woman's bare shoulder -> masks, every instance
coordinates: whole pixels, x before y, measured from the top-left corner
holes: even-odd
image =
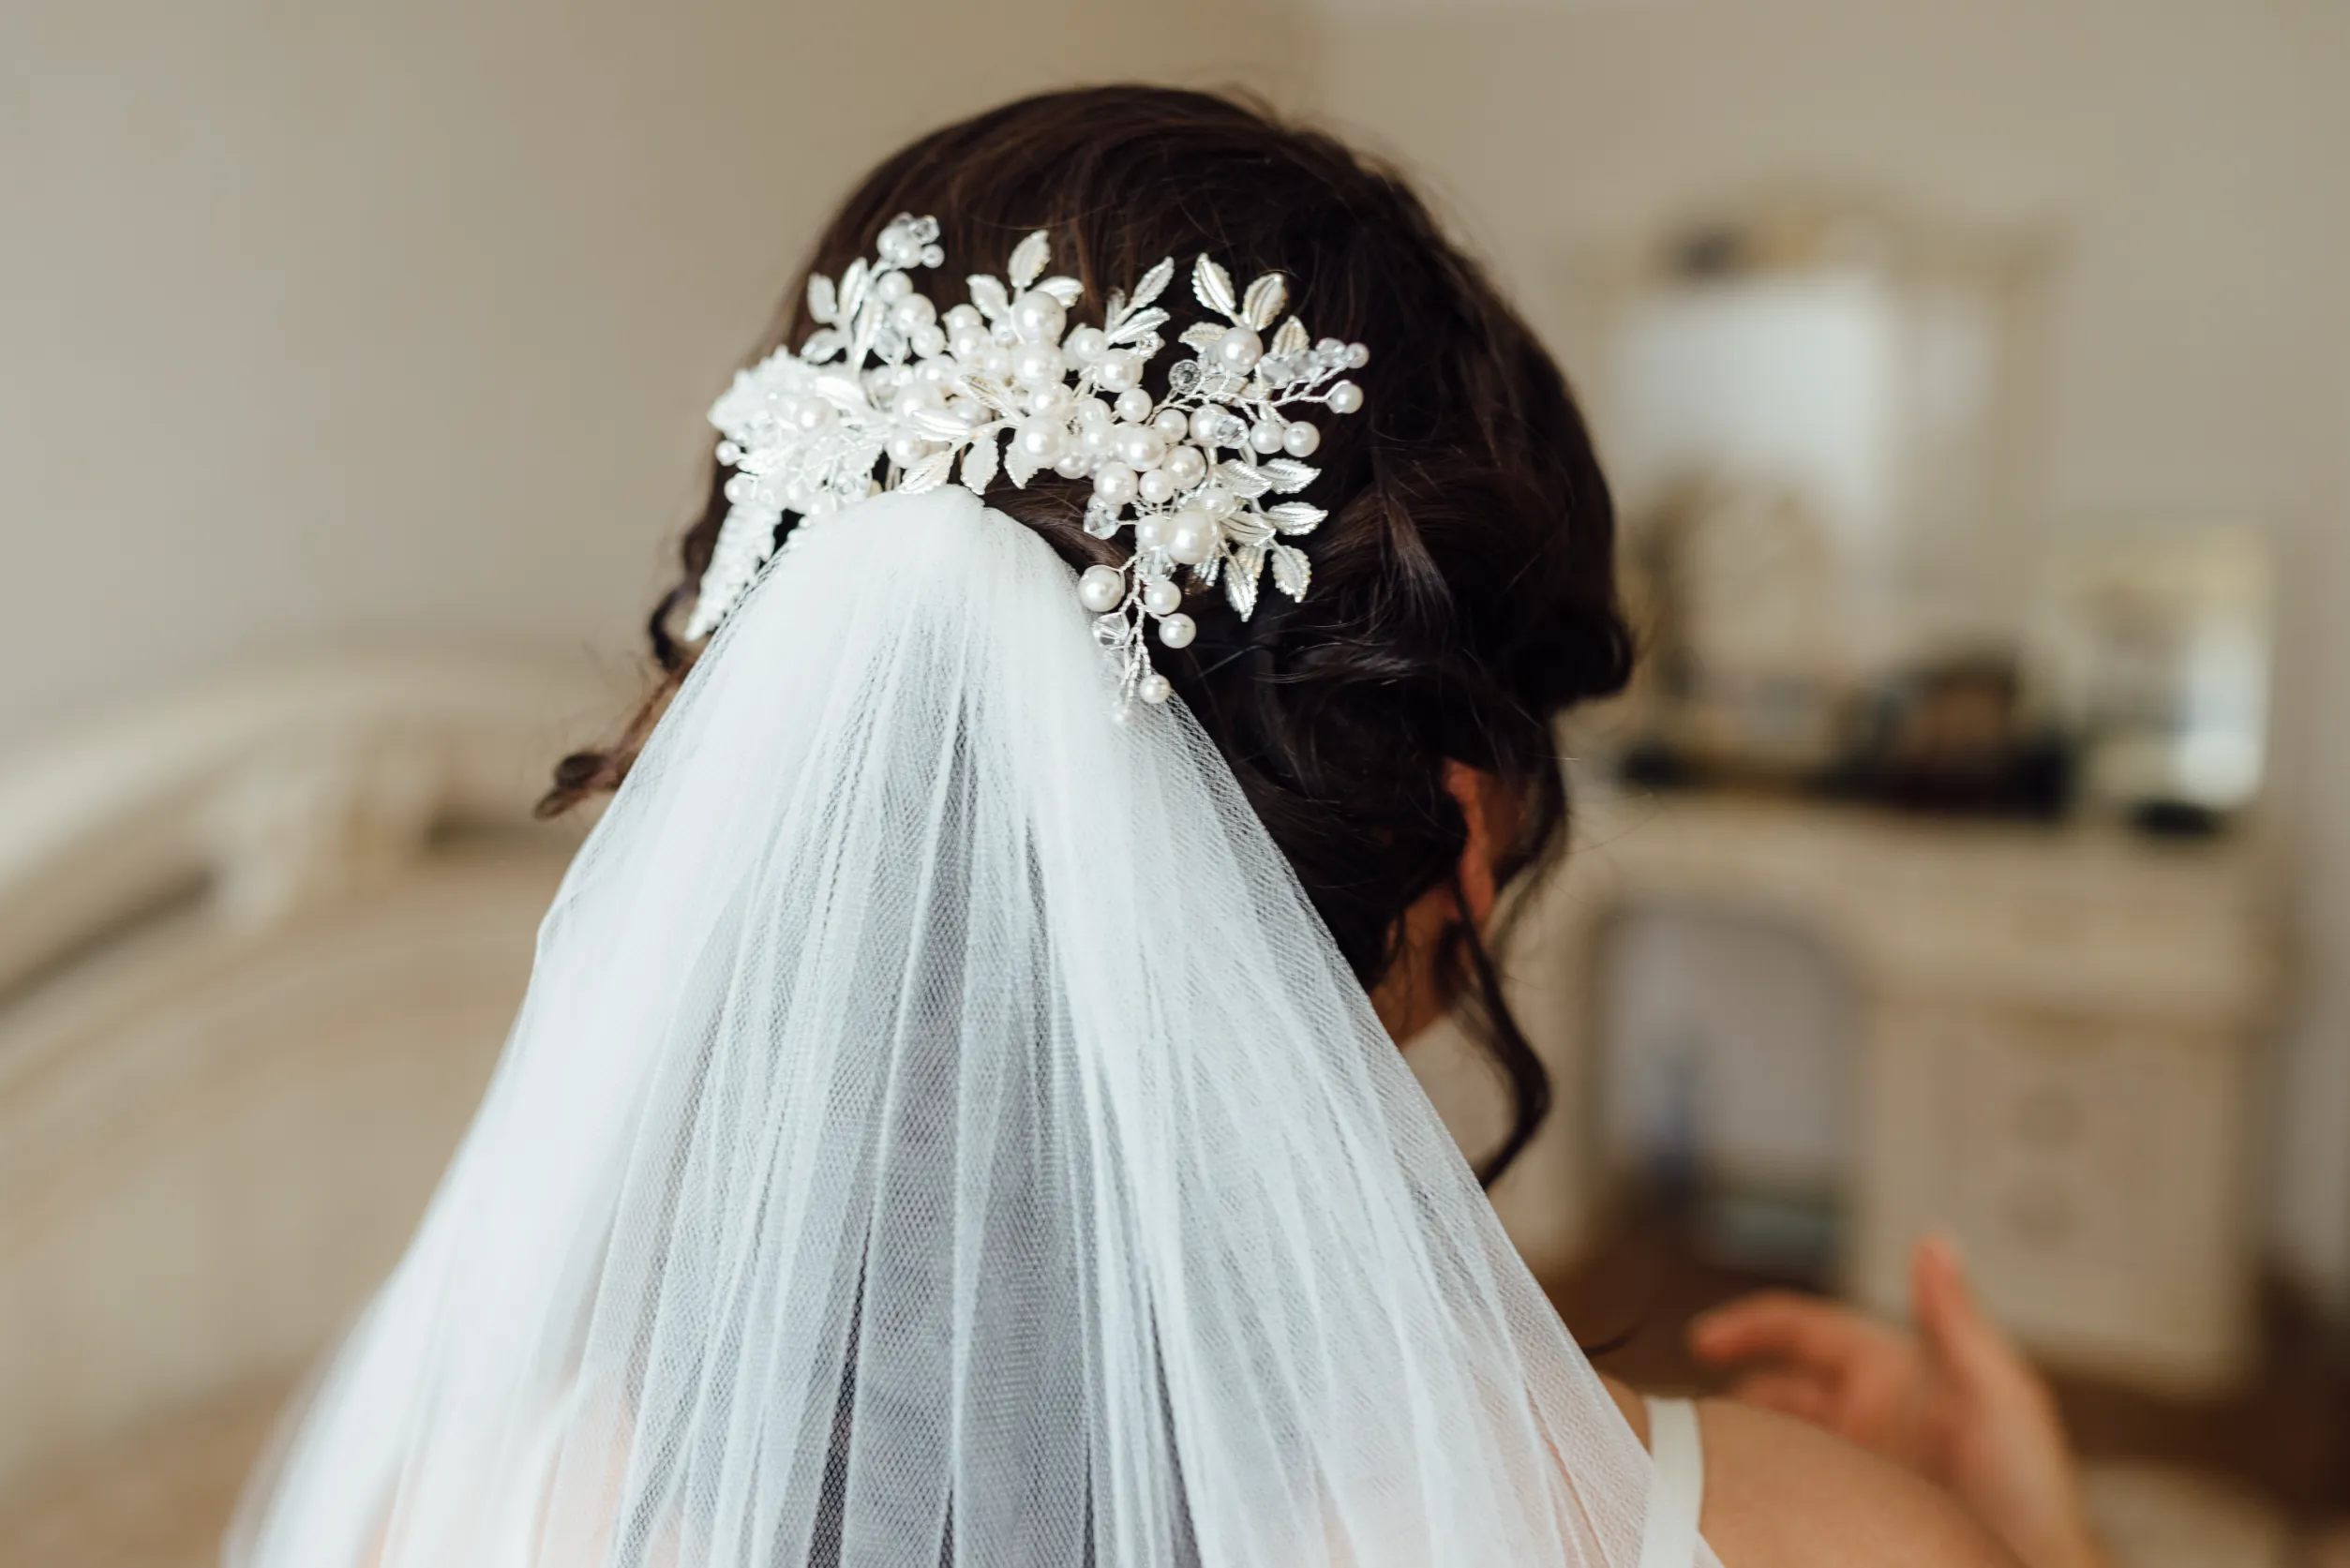
[[[2015,1568],[2015,1560],[1949,1495],[1910,1471],[1805,1422],[1729,1400],[1709,1399],[1699,1402],[1706,1476],[1700,1530],[1725,1568],[1868,1568],[1890,1564],[1911,1568]]]

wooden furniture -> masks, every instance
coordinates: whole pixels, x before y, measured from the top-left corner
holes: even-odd
[[[1988,1304],[2039,1354],[2068,1366],[2180,1394],[2218,1388],[2238,1374],[2250,1354],[2251,1240],[2245,1198],[2254,1053],[2268,1020],[2277,964],[2258,849],[2252,840],[2160,843],[2112,829],[2021,827],[1901,817],[1812,804],[1695,795],[1607,802],[1583,792],[1576,852],[1528,911],[1509,963],[1526,1020],[1559,1080],[1559,1115],[1495,1200],[1536,1270],[1565,1264],[1585,1243],[1609,1179],[1594,1153],[1594,993],[1604,926],[1612,913],[1654,899],[1708,904],[1794,924],[1833,954],[1855,989],[1854,1137],[1846,1186],[1843,1281],[1855,1300],[1890,1314],[1902,1310],[1911,1243],[1938,1224],[1956,1232]]]

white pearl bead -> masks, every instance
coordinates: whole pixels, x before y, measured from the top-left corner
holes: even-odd
[[[1153,426],[1171,443],[1182,441],[1188,435],[1190,426],[1188,416],[1179,410],[1169,409],[1160,411],[1152,420]]]
[[[1104,351],[1094,366],[1097,384],[1113,393],[1122,392],[1138,385],[1140,366],[1134,355],[1125,350],[1114,349]]]
[[[1204,477],[1206,466],[1205,457],[1196,447],[1182,445],[1174,449],[1164,460],[1162,468],[1178,488],[1186,488],[1196,484]]]
[[[1010,356],[1012,378],[1025,385],[1037,386],[1060,380],[1065,372],[1065,364],[1061,351],[1055,344],[1043,342],[1025,342]]]
[[[958,369],[952,361],[934,351],[933,355],[924,357],[916,369],[917,380],[933,387],[942,389],[952,384],[959,375]]]
[[[1165,441],[1155,429],[1145,426],[1122,425],[1117,429],[1114,450],[1120,460],[1138,470],[1154,468],[1165,455]]]
[[[1172,650],[1180,650],[1191,644],[1196,636],[1196,622],[1190,616],[1183,614],[1167,614],[1158,621],[1158,635],[1162,645]]]
[[[1147,393],[1137,386],[1119,393],[1113,407],[1118,418],[1131,424],[1143,424],[1151,417],[1152,400]]]
[[[975,307],[968,304],[959,304],[949,308],[942,318],[945,327],[951,333],[984,330],[984,319]]]
[[[1340,381],[1332,384],[1325,396],[1328,408],[1339,414],[1350,414],[1361,409],[1363,399],[1361,389],[1354,381]]]
[[[1027,405],[1032,411],[1040,413],[1066,410],[1071,396],[1066,384],[1055,380],[1037,387],[1027,395]]]
[[[1012,305],[1011,319],[1015,332],[1025,340],[1058,342],[1065,323],[1065,312],[1057,299],[1040,291],[1031,291],[1022,294]]]
[[[1121,506],[1134,500],[1138,487],[1138,480],[1134,470],[1121,463],[1110,462],[1101,466],[1095,475],[1094,485],[1096,496],[1109,506]]]
[[[1214,517],[1199,507],[1188,507],[1174,515],[1166,529],[1164,548],[1171,559],[1181,564],[1195,565],[1205,561],[1215,550],[1219,534],[1218,526]]]
[[[1080,577],[1078,590],[1081,603],[1090,611],[1100,615],[1115,610],[1124,600],[1126,589],[1122,573],[1109,566],[1098,564],[1086,568]]]
[[[1357,342],[1347,346],[1345,363],[1350,368],[1359,368],[1367,365],[1370,357],[1370,351],[1365,344]]]
[[[1137,684],[1136,694],[1145,703],[1155,705],[1164,704],[1172,694],[1172,687],[1165,678],[1154,672],[1143,678]]]
[[[881,231],[877,248],[882,260],[898,267],[910,266],[921,260],[922,246],[910,233],[894,225]]]
[[[816,433],[828,429],[835,420],[834,411],[830,405],[819,398],[809,398],[800,403],[794,411],[793,422],[802,432]]]
[[[1140,551],[1148,551],[1162,548],[1165,542],[1167,520],[1166,514],[1146,513],[1136,517],[1134,525],[1136,548]]]
[[[908,296],[912,288],[911,280],[902,272],[884,273],[875,286],[876,294],[885,303],[893,304]]]
[[[991,341],[981,351],[978,357],[978,364],[981,373],[990,379],[1000,381],[1009,378],[1011,372],[1011,356],[1008,351]]]
[[[1115,426],[1108,424],[1084,423],[1081,427],[1080,438],[1085,452],[1096,456],[1105,456],[1110,453],[1114,438]]]
[[[1192,439],[1204,446],[1211,447],[1218,444],[1225,418],[1224,410],[1209,404],[1193,411],[1188,423]]]
[[[1290,455],[1300,458],[1310,456],[1318,448],[1320,438],[1318,427],[1310,423],[1299,421],[1289,425],[1283,434],[1282,448]]]
[[[1090,428],[1098,426],[1106,427],[1112,423],[1113,417],[1110,406],[1099,398],[1090,396],[1079,400],[1076,406],[1077,416],[1084,426]]]
[[[1217,362],[1221,367],[1243,375],[1252,368],[1264,355],[1262,339],[1256,331],[1245,325],[1235,325],[1225,331],[1213,351]]]
[[[1170,579],[1161,578],[1145,583],[1142,596],[1145,606],[1151,614],[1160,617],[1172,615],[1179,608],[1182,597],[1180,589]]]
[[[955,326],[949,339],[949,349],[958,360],[975,364],[981,360],[989,349],[991,340],[980,328],[974,326]]]
[[[1073,479],[1084,477],[1089,471],[1090,460],[1082,450],[1066,451],[1054,466],[1055,472],[1065,478]]]
[[[1284,437],[1283,426],[1274,420],[1265,419],[1254,425],[1249,434],[1249,443],[1253,450],[1262,455],[1270,455],[1281,450]]]
[[[946,334],[936,324],[927,324],[917,329],[910,334],[910,342],[914,351],[919,355],[927,357],[938,354],[945,348],[947,341]]]
[[[1140,473],[1138,494],[1144,502],[1151,504],[1161,504],[1172,499],[1177,488],[1176,484],[1163,467],[1155,467]]]
[[[888,455],[902,468],[910,468],[929,454],[931,443],[916,436],[902,433],[891,439],[887,445]]]
[[[1069,333],[1063,346],[1070,359],[1080,366],[1093,363],[1106,349],[1106,336],[1100,328],[1085,324]]]
[[[1055,465],[1064,453],[1066,441],[1064,431],[1057,422],[1038,417],[1021,426],[1015,439],[1019,450],[1040,467]]]
[[[891,308],[891,319],[901,331],[910,334],[932,324],[935,320],[935,306],[926,296],[909,293],[896,300]],[[903,280],[904,275],[894,274],[888,276]]]
[[[1213,516],[1220,517],[1229,515],[1238,508],[1239,499],[1223,485],[1212,482],[1202,487],[1194,498],[1194,503]]]

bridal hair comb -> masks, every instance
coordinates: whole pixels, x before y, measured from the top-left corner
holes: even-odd
[[[929,491],[955,479],[980,496],[999,472],[1020,488],[1043,470],[1093,483],[1084,527],[1099,539],[1133,528],[1133,549],[1122,566],[1093,565],[1081,574],[1077,593],[1119,670],[1119,705],[1164,702],[1171,688],[1151,665],[1144,630],[1151,623],[1162,647],[1183,649],[1197,635],[1176,572],[1197,591],[1220,588],[1244,620],[1253,614],[1265,573],[1293,600],[1308,591],[1311,564],[1291,539],[1313,531],[1326,512],[1292,496],[1317,478],[1318,426],[1288,411],[1310,405],[1346,415],[1362,406],[1362,391],[1341,374],[1369,361],[1364,345],[1311,339],[1295,314],[1280,321],[1288,292],[1281,274],[1265,273],[1238,293],[1227,270],[1202,254],[1191,270],[1192,293],[1212,317],[1184,329],[1178,338],[1196,357],[1171,365],[1162,399],[1143,389],[1143,367],[1161,350],[1169,312],[1156,304],[1175,275],[1171,257],[1107,298],[1100,326],[1066,324],[1084,290],[1074,278],[1051,275],[1048,233],[1033,231],[1011,250],[1005,277],[969,276],[969,301],[940,315],[906,274],[944,262],[936,218],[900,215],[881,231],[876,261],[855,260],[838,280],[813,276],[806,297],[817,329],[797,351],[783,348],[738,376],[711,411],[729,505],[684,633],[690,640],[713,632],[759,575],[785,513],[801,517],[791,537],[876,490]]]

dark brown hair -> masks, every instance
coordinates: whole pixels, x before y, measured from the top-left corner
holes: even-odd
[[[816,246],[810,270],[837,276],[899,212],[936,216],[949,266],[919,282],[942,311],[965,297],[959,273],[995,270],[1023,234],[1048,230],[1055,265],[1085,286],[1070,321],[1100,321],[1100,301],[1168,255],[1187,276],[1191,257],[1208,251],[1242,279],[1279,270],[1313,333],[1370,345],[1362,413],[1324,421],[1311,499],[1331,515],[1309,538],[1312,588],[1299,603],[1269,590],[1245,623],[1215,593],[1191,596],[1198,640],[1156,661],[1217,744],[1359,978],[1373,986],[1397,961],[1407,908],[1457,878],[1467,826],[1444,780],[1449,759],[1496,777],[1519,807],[1504,876],[1541,861],[1563,843],[1566,806],[1552,719],[1570,703],[1622,687],[1632,655],[1615,595],[1611,502],[1581,419],[1551,357],[1396,173],[1338,142],[1234,98],[1156,87],[1113,86],[1030,97],[924,136],[881,164],[850,195]],[[565,758],[540,810],[550,814],[617,784],[696,653],[675,635],[727,508],[716,470],[704,514],[683,538],[681,577],[652,613],[649,635],[665,679],[615,746]],[[1484,1042],[1512,1092],[1513,1130],[1483,1168],[1489,1181],[1519,1152],[1549,1108],[1549,1078],[1509,1013],[1486,943],[1466,920],[1449,928],[1438,957],[1446,984],[1473,998]],[[1020,490],[999,476],[985,499],[1042,535],[1073,566],[1122,560],[1123,550],[1082,531],[1085,482],[1045,471]],[[814,331],[797,285],[761,352]],[[1200,316],[1180,283],[1160,301],[1176,311],[1168,337]]]

